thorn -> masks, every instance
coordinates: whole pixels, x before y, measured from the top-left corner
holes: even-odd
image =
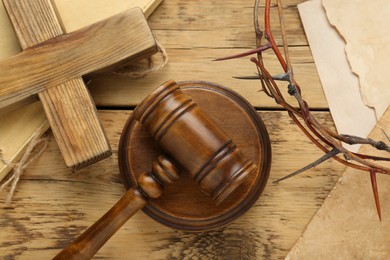
[[[343,154],[344,157],[347,162],[351,162],[352,160],[348,154]]]
[[[371,170],[370,173],[371,182],[374,195],[375,202],[378,215],[380,222],[381,220],[381,212],[379,196],[378,191],[376,177],[376,172],[373,170]]]
[[[287,73],[283,73],[283,74],[272,75],[272,79],[274,80],[285,81],[289,81],[289,75]],[[251,80],[255,79],[258,80],[263,78],[257,74],[253,76],[235,76],[232,78],[238,79]]]
[[[232,77],[236,79],[251,80],[259,80],[260,78],[261,77],[254,75],[256,76],[234,76]]]
[[[357,153],[352,153],[355,155],[359,157],[360,158],[364,159],[368,159],[376,161],[390,161],[390,158],[376,156],[368,155]]]
[[[266,44],[258,48],[251,50],[238,54],[233,55],[215,59],[212,61],[220,61],[227,60],[244,57],[254,54],[259,53],[272,47],[273,46],[269,43],[266,43]]]
[[[390,141],[390,138],[384,130],[382,129],[383,132],[387,139]]]
[[[336,148],[333,148],[333,149],[315,161],[304,167],[294,172],[279,179],[273,182],[273,183],[277,183],[283,180],[287,179],[305,171],[317,166],[318,165],[336,155],[341,152]]]
[[[289,81],[289,74],[287,73],[282,73],[284,74],[280,74],[274,75],[273,74],[272,79],[276,80],[285,81]]]

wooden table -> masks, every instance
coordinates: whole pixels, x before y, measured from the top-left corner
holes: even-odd
[[[0,255],[6,259],[42,259],[51,258],[108,210],[125,192],[117,165],[117,148],[123,125],[135,106],[153,89],[167,80],[203,80],[215,82],[230,87],[248,99],[258,110],[268,128],[273,147],[273,160],[270,179],[264,193],[251,210],[228,226],[207,232],[193,233],[174,230],[157,223],[140,211],[97,253],[96,258],[132,259],[279,259],[284,257],[303,231],[336,182],[345,167],[331,160],[301,175],[275,185],[271,182],[317,159],[322,154],[294,125],[285,112],[263,93],[259,93],[260,86],[258,82],[237,80],[231,76],[253,75],[255,68],[248,58],[222,62],[211,62],[215,58],[240,52],[251,48],[255,45],[252,24],[252,1],[230,0],[217,0],[209,1],[165,0],[150,18],[149,22],[155,36],[167,50],[170,62],[164,69],[137,80],[122,76],[104,74],[93,80],[91,87],[92,94],[100,110],[100,115],[112,146],[114,153],[112,157],[81,171],[73,172],[66,168],[56,144],[51,135],[48,147],[42,156],[27,168],[20,182],[11,206],[5,206],[3,195],[0,202]],[[291,54],[297,80],[303,87],[303,95],[320,120],[333,127],[332,121],[300,20],[296,5],[304,0],[284,0],[285,16]],[[265,59],[271,71],[281,72],[271,54],[266,54]],[[280,43],[280,35],[275,25],[275,36]],[[278,24],[278,18],[273,16],[274,23]]]

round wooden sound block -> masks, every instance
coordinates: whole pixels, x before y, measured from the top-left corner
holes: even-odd
[[[217,207],[210,197],[202,193],[195,181],[183,172],[180,179],[173,184],[166,186],[162,198],[151,200],[147,206],[143,209],[146,214],[163,224],[178,229],[196,231],[206,230],[222,226],[232,221],[247,211],[256,201],[264,189],[269,175],[271,160],[271,152],[269,136],[263,122],[256,111],[243,97],[228,89],[219,85],[207,82],[193,81],[195,82],[179,82],[178,84],[184,93],[192,97],[193,101],[219,125],[242,151],[245,158],[252,160],[257,167],[256,172],[247,178],[244,183],[240,186],[224,201]],[[137,185],[137,178],[141,173],[150,171],[153,163],[163,152],[154,141],[152,136],[131,116],[124,127],[119,148],[119,162],[120,170],[127,188]]]

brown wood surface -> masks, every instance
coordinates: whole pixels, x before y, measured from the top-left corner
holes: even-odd
[[[156,39],[168,50],[169,62],[165,68],[144,78],[130,81],[128,77],[115,75],[103,75],[91,82],[91,92],[97,106],[135,106],[150,92],[161,83],[171,79],[178,81],[187,80],[204,80],[218,83],[231,88],[239,93],[249,100],[251,104],[258,108],[279,108],[274,101],[265,96],[258,93],[260,86],[257,82],[235,80],[232,76],[254,75],[257,68],[249,61],[249,57],[232,61],[216,62],[211,61],[216,58],[238,53],[254,48],[255,44],[252,16],[253,5],[254,1],[230,0],[197,1],[177,0],[164,0],[148,20]],[[303,92],[304,98],[308,100],[313,109],[327,109],[328,105],[323,92],[312,56],[303,29],[296,4],[303,2],[305,0],[284,0],[286,27],[294,71],[297,81],[304,87]],[[273,72],[280,73],[281,69],[269,51],[265,55],[266,66]],[[275,6],[272,12],[272,20],[276,41],[281,44],[281,37],[278,28],[278,19]],[[107,85],[112,91],[107,95]]]
[[[248,59],[215,63],[212,59],[249,49],[255,45],[252,24],[252,1],[230,0],[203,1],[165,0],[151,17],[149,22],[155,36],[167,49],[170,61],[164,69],[137,80],[110,74],[100,75],[91,86],[92,95],[99,106],[135,106],[153,89],[168,79],[181,80],[206,80],[219,83],[234,89],[250,101],[255,107],[268,109],[260,112],[270,134],[273,159],[270,178],[263,195],[247,213],[228,226],[211,231],[194,233],[173,230],[156,222],[140,211],[117,232],[97,254],[96,258],[131,259],[280,259],[286,255],[335,184],[344,167],[331,160],[301,175],[275,185],[273,181],[317,159],[322,153],[315,148],[290,120],[284,111],[276,111],[280,107],[259,91],[259,83],[232,79],[231,75],[253,75],[255,69]],[[0,254],[6,258],[28,259],[53,257],[104,214],[126,192],[117,166],[117,152],[120,133],[131,111],[123,110],[111,110],[99,112],[114,152],[112,157],[77,173],[72,172],[65,167],[56,144],[52,137],[43,156],[32,164],[23,175],[12,205],[0,204]],[[285,0],[287,26],[292,58],[297,79],[303,87],[303,94],[313,109],[324,109],[328,108],[299,18],[296,4],[304,0]],[[329,111],[318,111],[313,114],[333,128]],[[268,66],[276,71],[276,63],[268,53],[266,59]],[[280,34],[275,32],[279,40]]]
[[[273,181],[316,159],[322,154],[302,135],[284,112],[265,111],[260,113],[269,131],[273,152],[273,160],[269,182],[262,196],[248,212],[228,226],[211,231],[196,233],[177,231],[159,224],[140,211],[119,230],[97,254],[96,257],[110,257],[116,259],[181,259],[189,257],[240,259],[254,259],[258,258],[279,259],[285,256],[336,182],[344,167],[331,160],[293,179],[274,185]],[[102,111],[100,114],[114,153],[112,157],[78,172],[71,172],[64,164],[55,141],[51,137],[47,151],[27,169],[23,176],[11,206],[6,206],[2,196],[0,212],[1,217],[0,224],[0,255],[10,258],[15,257],[19,259],[46,258],[53,257],[90,226],[118,201],[125,191],[119,172],[117,160],[117,152],[120,133],[131,111]],[[331,118],[327,112],[319,112],[314,115],[328,122]]]
[[[117,230],[142,208],[146,205],[147,201],[145,197],[136,189],[131,188],[124,195],[109,211],[83,233],[73,242],[59,253],[54,259],[61,259],[65,260],[74,259],[91,259],[95,254]]]

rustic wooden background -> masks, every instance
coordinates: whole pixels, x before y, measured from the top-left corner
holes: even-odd
[[[140,211],[97,253],[96,258],[131,259],[279,259],[284,257],[303,231],[336,182],[344,167],[331,160],[301,175],[276,185],[271,182],[317,159],[322,153],[314,147],[292,122],[284,111],[262,93],[257,92],[260,87],[258,82],[237,80],[231,76],[254,75],[255,68],[248,58],[222,62],[211,62],[216,58],[240,52],[255,47],[252,17],[253,1],[229,0],[165,0],[150,18],[149,23],[157,40],[165,47],[169,56],[169,63],[165,68],[140,79],[110,74],[95,75],[90,85],[90,90],[100,110],[100,115],[112,146],[114,153],[112,157],[79,172],[73,172],[66,168],[56,144],[50,135],[48,148],[42,156],[26,169],[10,206],[5,206],[3,193],[0,200],[0,255],[5,259],[42,259],[51,258],[108,210],[125,192],[117,165],[117,148],[123,125],[135,106],[153,89],[168,79],[180,80],[203,80],[215,82],[230,87],[248,99],[258,110],[268,128],[272,144],[273,161],[269,182],[264,193],[250,211],[226,227],[207,232],[193,233],[174,230],[157,223]],[[302,0],[284,0],[284,9],[290,49],[296,76],[303,89],[303,95],[320,120],[334,127],[296,7]],[[266,62],[272,72],[281,72],[271,54],[265,54]],[[274,14],[275,36],[280,43],[280,34],[277,30],[278,19]]]

